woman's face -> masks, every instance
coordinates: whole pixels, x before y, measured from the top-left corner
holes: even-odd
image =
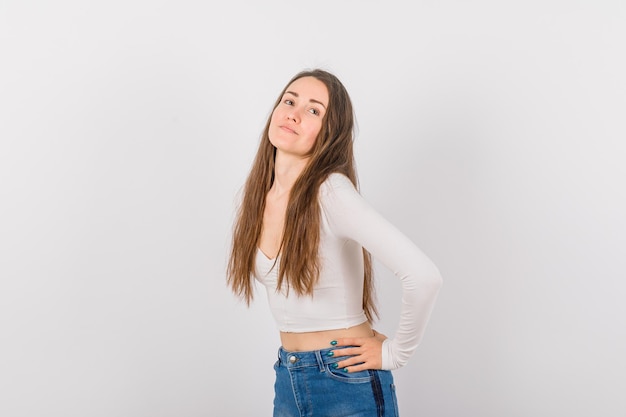
[[[324,83],[313,77],[301,77],[289,85],[280,102],[274,110],[271,117],[269,131],[269,140],[279,151],[299,157],[307,157],[321,129],[322,123],[329,101],[328,91]]]

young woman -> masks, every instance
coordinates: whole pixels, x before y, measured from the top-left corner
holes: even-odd
[[[398,412],[391,370],[405,365],[420,342],[441,284],[441,278],[437,268],[412,242],[370,207],[358,193],[353,154],[353,110],[347,90],[334,75],[321,69],[298,73],[282,91],[266,124],[258,151],[243,191],[243,197],[234,227],[231,253],[228,268],[228,282],[234,292],[248,302],[252,301],[255,278],[266,287],[269,304],[280,331],[281,342],[276,369],[274,416],[397,416]],[[399,327],[392,340],[372,329],[372,323],[377,314],[373,293],[372,267],[370,254],[392,270],[401,281],[402,295]]]

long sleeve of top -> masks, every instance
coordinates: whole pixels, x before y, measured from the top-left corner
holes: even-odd
[[[270,307],[280,330],[286,332],[305,332],[347,328],[367,321],[362,307],[363,282],[363,260],[361,248],[367,249],[375,259],[391,270],[400,279],[402,291],[401,315],[396,333],[383,342],[382,369],[391,370],[405,365],[418,346],[423,335],[441,285],[441,276],[436,266],[415,244],[371,207],[361,196],[348,178],[340,174],[332,174],[320,187],[319,198],[322,216],[319,252],[321,266],[320,277],[312,296],[296,296],[293,291],[276,291],[277,263],[267,258],[259,251],[257,255],[257,279],[266,286]]]
[[[438,269],[426,255],[411,241],[370,206],[356,190],[350,181],[345,176],[334,174],[329,180],[323,190],[326,195],[320,199],[332,231],[337,237],[354,241],[369,251],[372,256],[392,271],[401,280],[402,294],[401,314],[398,328],[394,336],[384,341],[383,346],[382,369],[395,369],[405,365],[417,347],[423,335],[441,285],[441,278]]]

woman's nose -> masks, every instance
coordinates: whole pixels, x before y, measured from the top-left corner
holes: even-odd
[[[300,118],[299,119],[298,111],[295,109],[290,109],[290,110],[287,114],[287,119],[290,119],[297,123],[298,122]]]

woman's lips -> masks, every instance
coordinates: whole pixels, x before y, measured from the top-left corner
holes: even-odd
[[[296,134],[297,136],[297,132],[294,130],[286,126],[280,126],[281,129],[293,134]]]

